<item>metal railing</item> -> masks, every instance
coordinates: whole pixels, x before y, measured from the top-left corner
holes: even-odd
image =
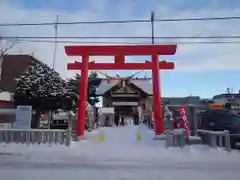
[[[16,144],[20,143],[29,145],[30,144],[50,144],[48,145],[57,144],[69,146],[71,142],[71,131],[69,130],[57,130],[39,129],[0,129],[0,143],[16,143]]]
[[[171,147],[184,147],[186,144],[186,137],[185,130],[183,129],[175,129],[171,130],[166,130],[164,134],[166,135],[165,144],[166,148]]]
[[[222,131],[213,131],[198,129],[197,131],[199,135],[202,139],[202,143],[205,144],[206,144],[214,148],[219,147],[224,147],[226,151],[231,151],[230,132],[226,130]]]

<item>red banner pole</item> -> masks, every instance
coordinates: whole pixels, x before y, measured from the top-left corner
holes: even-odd
[[[156,136],[162,134],[164,130],[163,117],[162,107],[161,106],[162,102],[160,89],[160,85],[159,68],[159,63],[158,54],[154,54],[153,56],[152,54],[152,65],[153,69],[152,70],[153,86],[153,90],[154,106],[154,116],[155,124],[156,132],[155,130]]]
[[[87,98],[88,80],[88,62],[89,56],[83,55],[82,58],[82,65],[81,74],[80,91],[79,103],[78,112],[77,130],[77,136],[79,137],[84,136],[84,131],[85,123],[84,125],[85,118],[86,104]]]

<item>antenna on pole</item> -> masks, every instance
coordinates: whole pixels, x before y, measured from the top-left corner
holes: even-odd
[[[154,36],[155,38],[154,34],[155,36],[154,28],[154,24],[155,18],[153,10],[151,13],[151,26],[152,40],[152,44],[155,44],[155,39]]]
[[[230,92],[230,88],[227,88],[226,90],[227,94],[228,94],[232,93]]]
[[[56,56],[57,50],[57,45],[58,31],[58,24],[59,16],[58,14],[56,18],[55,29],[55,37],[54,48],[53,63],[53,70],[55,67]]]

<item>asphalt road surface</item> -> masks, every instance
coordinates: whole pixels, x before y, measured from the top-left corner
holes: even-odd
[[[240,177],[240,163],[227,164],[211,163],[178,163],[144,162],[136,160],[129,161],[125,163],[119,159],[114,161],[114,163],[109,162],[104,164],[91,162],[80,162],[82,161],[71,163],[72,162],[60,163],[44,163],[22,162],[0,163],[0,178],[6,180],[26,180],[30,179],[39,180],[49,179],[54,180],[66,180],[70,178],[100,180],[157,180],[161,179],[166,180],[180,179],[189,180],[208,180],[212,179],[223,180],[238,180]]]

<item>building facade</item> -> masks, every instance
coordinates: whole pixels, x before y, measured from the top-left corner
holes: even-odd
[[[217,95],[216,94],[213,98],[213,101],[217,104],[225,104],[227,103],[231,105],[231,109],[232,109],[238,112],[239,114],[240,112],[240,93],[225,93]]]
[[[15,79],[20,77],[22,73],[24,73],[27,69],[30,64],[37,63],[42,63],[30,55],[4,55],[2,59],[1,58],[0,75],[0,89],[6,93],[8,93],[11,98],[8,98],[8,100],[4,100],[0,101],[0,121],[1,125],[6,124],[13,123],[15,120],[15,110],[14,112],[15,107],[13,101],[12,102],[12,97],[15,92],[16,86],[16,81]]]
[[[41,62],[32,56],[28,55],[18,55],[12,54],[3,56],[1,64],[1,71],[0,84],[0,88],[7,92],[11,93],[15,93],[16,83],[15,79],[20,77],[20,75],[26,71],[29,65],[35,63],[40,63],[41,65]]]
[[[120,114],[123,116],[132,116],[133,112],[133,109],[140,107],[145,111],[150,104],[151,102],[151,96],[153,95],[152,86],[152,85],[149,80],[145,79],[134,79],[126,80],[122,79],[118,80],[117,79],[113,80],[102,80],[97,92],[97,95],[103,97],[103,107],[114,107],[114,109],[115,113]]]

